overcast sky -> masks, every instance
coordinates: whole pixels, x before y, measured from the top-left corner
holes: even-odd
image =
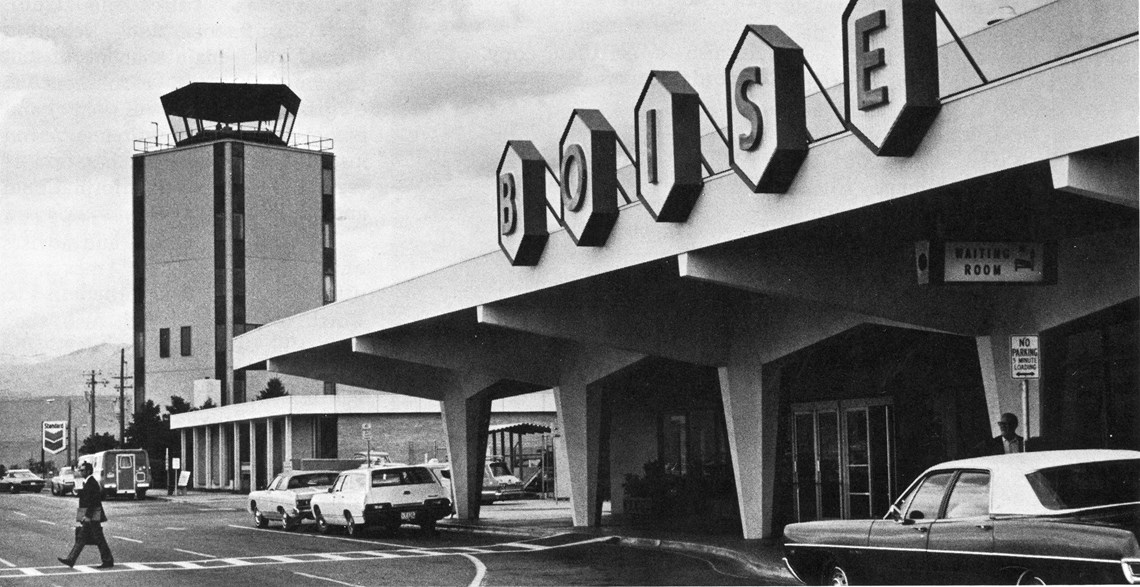
[[[556,156],[558,139],[574,107],[601,109],[626,143],[632,145],[633,107],[647,74],[654,69],[679,70],[699,92],[718,122],[724,124],[724,67],[745,24],[777,24],[805,49],[805,56],[827,86],[841,82],[841,0],[636,1],[336,2],[176,2],[3,0],[0,22],[0,331],[0,353],[55,356],[101,342],[125,343],[131,340],[131,171],[132,140],[168,132],[158,97],[191,82],[287,83],[302,99],[294,132],[334,138],[337,161],[338,298],[352,297],[497,248],[493,207],[495,167],[507,139],[530,139],[550,161]],[[941,5],[961,34],[976,30],[998,6],[1009,4],[1021,10],[1040,1],[944,0]]]

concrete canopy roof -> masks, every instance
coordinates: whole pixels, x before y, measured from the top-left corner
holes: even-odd
[[[266,366],[316,377],[360,373],[354,386],[399,385],[379,388],[414,395],[418,385],[476,365],[536,387],[550,385],[558,365],[537,365],[545,352],[569,341],[582,341],[704,364],[719,363],[715,329],[732,323],[731,307],[745,294],[778,317],[790,299],[832,305],[845,303],[836,292],[817,301],[796,279],[820,270],[801,249],[802,227],[823,221],[857,227],[865,210],[885,210],[915,197],[926,198],[970,181],[1038,174],[1052,161],[1122,143],[1133,151],[1138,132],[1136,24],[1130,23],[1132,35],[943,99],[942,110],[914,157],[876,157],[850,132],[816,141],[787,194],[753,194],[731,172],[719,171],[708,178],[687,223],[657,223],[637,204],[624,206],[605,247],[576,247],[567,235],[554,230],[538,265],[513,268],[499,250],[375,291],[265,325],[234,339],[234,368]],[[760,259],[748,271],[757,275],[781,266],[786,274],[779,287],[741,287],[746,293],[711,284],[710,259],[723,249],[774,247],[786,250],[792,258]],[[1135,195],[1124,196],[1125,205],[1095,203],[1088,213],[1099,218],[1126,217],[1125,229],[1135,231]],[[964,303],[968,290],[927,290],[919,294],[929,306]],[[916,235],[887,226],[877,238],[892,251]],[[897,319],[885,308],[859,306],[846,308],[886,322]],[[1074,200],[1045,186],[1045,191],[1028,198]],[[920,327],[944,329],[949,326],[936,320]],[[1065,13],[1044,12],[1040,18],[1067,18]],[[975,197],[968,205],[987,206],[986,200]],[[986,326],[981,323],[965,327],[968,334]],[[399,376],[385,378],[375,374],[399,371]],[[1055,10],[1079,10],[1073,2]],[[684,327],[698,322],[706,326],[695,330]]]

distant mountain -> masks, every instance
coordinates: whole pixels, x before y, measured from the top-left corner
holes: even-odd
[[[126,349],[125,375],[133,376],[132,348],[128,345],[107,343],[85,348],[57,357],[21,357],[8,354],[0,356],[0,463],[8,466],[25,463],[28,458],[40,459],[41,422],[45,420],[67,421],[69,402],[76,435],[81,439],[90,434],[90,405],[83,394],[89,389],[86,383],[92,370],[97,371],[96,380],[109,383],[96,385],[96,431],[118,435],[117,381],[111,376],[119,376],[121,350]],[[127,410],[124,416],[128,424],[132,416],[133,389],[126,389]],[[56,460],[57,466],[64,464],[65,453],[54,456],[47,454],[47,460]]]
[[[113,386],[118,382],[113,378],[120,374],[120,352],[126,348],[127,362],[124,373],[129,376],[133,374],[132,350],[130,345],[104,343],[52,358],[30,357],[21,357],[9,354],[0,355],[0,400],[15,398],[43,398],[65,396],[81,396],[88,388],[86,382],[90,378],[84,374],[97,371],[96,380],[110,382],[106,385],[97,385],[96,391],[98,395],[118,395]]]

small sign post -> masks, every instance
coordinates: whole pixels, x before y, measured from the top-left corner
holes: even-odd
[[[370,465],[372,460],[371,451],[371,441],[372,437],[371,424],[370,422],[361,423],[362,437],[366,442],[367,451],[366,454],[366,462]]]
[[[1021,382],[1023,406],[1022,413],[1022,420],[1024,424],[1024,437],[1027,441],[1030,436],[1029,419],[1029,379],[1039,379],[1041,366],[1039,340],[1038,335],[1016,335],[1011,337],[1011,377]]]

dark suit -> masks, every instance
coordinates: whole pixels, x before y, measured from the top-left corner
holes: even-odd
[[[1003,436],[999,435],[976,445],[974,448],[974,456],[982,456],[1006,454],[1005,449],[1005,441]],[[1025,452],[1025,444],[1023,438],[1015,434],[1014,445],[1017,449],[1013,452]]]
[[[89,476],[84,482],[82,487],[78,492],[79,508],[84,510],[84,516],[88,521],[81,522],[81,526],[76,528],[75,535],[75,543],[65,562],[73,565],[87,544],[93,543],[98,547],[102,564],[106,565],[113,564],[113,556],[106,541],[101,524],[106,519],[102,506],[102,489],[99,483],[93,476]]]

